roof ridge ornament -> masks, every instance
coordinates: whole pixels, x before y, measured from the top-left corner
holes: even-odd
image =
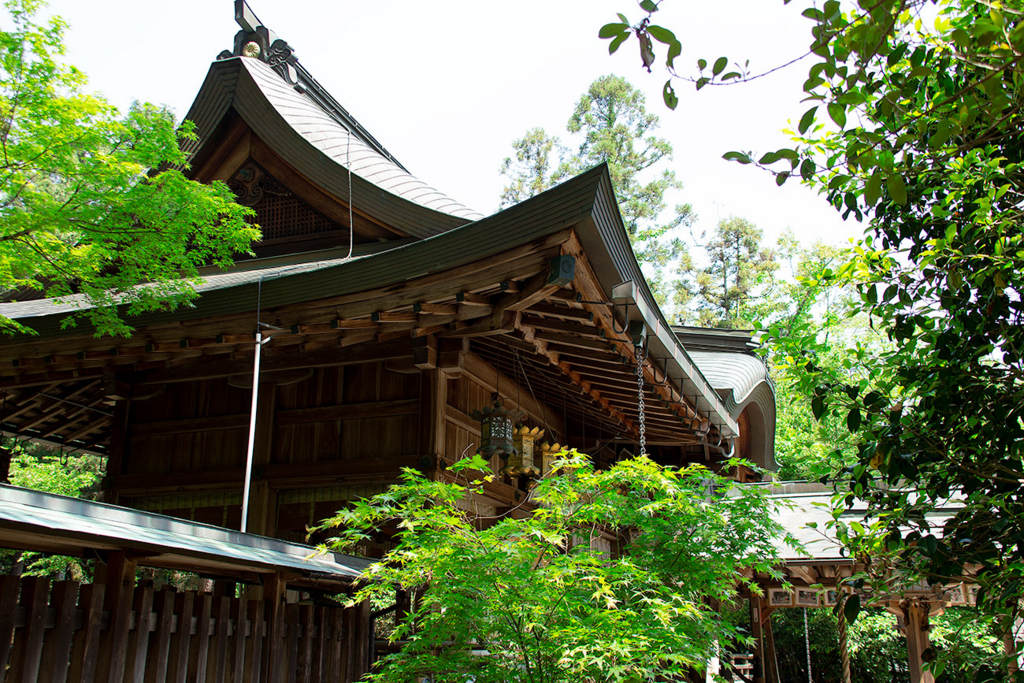
[[[235,36],[233,50],[224,50],[217,57],[217,61],[241,57],[257,59],[267,64],[297,91],[309,97],[330,116],[372,149],[407,173],[407,169],[389,152],[300,64],[294,49],[261,22],[246,0],[234,0],[234,17],[241,29]]]
[[[233,50],[224,50],[218,56],[218,60],[229,59],[235,57],[244,57],[258,59],[266,63],[280,75],[287,82],[301,91],[305,91],[305,87],[300,81],[298,66],[298,58],[293,48],[262,23],[245,0],[235,0],[235,19],[241,29],[235,36]]]

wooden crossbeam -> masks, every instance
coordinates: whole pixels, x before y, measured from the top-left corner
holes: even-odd
[[[572,234],[563,245],[563,250],[577,258],[575,287],[583,296],[583,301],[607,301],[605,295],[588,260],[577,235],[574,230]],[[615,345],[618,349],[620,354],[629,357],[633,355],[632,343],[624,332],[615,332],[618,328],[616,324],[610,307],[602,304],[584,304],[584,308],[594,313],[594,322]],[[644,365],[643,371],[646,381],[654,385],[663,383],[666,379],[656,367],[648,360]],[[698,414],[691,401],[683,397],[682,402],[676,405],[676,409],[681,416],[692,417]],[[657,386],[655,391],[667,401],[679,394],[671,391],[667,386]]]
[[[530,305],[529,312],[569,320],[592,322],[594,318],[593,312],[578,308],[573,308],[542,303]]]
[[[526,323],[528,316],[522,316],[518,325],[526,341],[534,344],[536,351],[543,356],[564,375],[576,385],[580,387],[582,392],[588,394],[609,414],[631,432],[638,433],[633,423],[617,409],[585,380],[567,363],[559,359],[558,354],[550,350],[547,343],[535,338],[535,329]]]
[[[604,335],[601,329],[594,326],[557,320],[530,315],[524,315],[522,323],[524,326],[537,329],[560,332],[566,332],[582,336],[594,338],[602,338]]]

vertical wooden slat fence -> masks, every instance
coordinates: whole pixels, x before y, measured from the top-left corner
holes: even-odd
[[[354,683],[369,669],[368,643],[373,634],[363,626],[367,607],[344,608],[246,599],[169,589],[155,590],[150,586],[113,585],[122,594],[110,599],[103,584],[82,585],[74,581],[51,582],[44,578],[0,576],[0,683]]]

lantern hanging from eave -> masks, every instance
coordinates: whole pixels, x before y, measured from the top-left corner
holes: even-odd
[[[516,452],[509,460],[505,469],[508,473],[516,475],[539,476],[540,468],[535,461],[535,441],[544,436],[545,430],[536,427],[532,428],[524,425],[515,427],[513,445]]]
[[[551,471],[553,463],[564,450],[563,446],[558,443],[553,443],[545,442],[540,445],[538,456],[539,463],[538,464],[542,474],[546,475]]]
[[[520,411],[511,411],[505,408],[499,396],[495,395],[491,406],[470,412],[470,416],[481,423],[481,446],[479,450],[480,454],[487,457],[496,454],[504,460],[507,460],[516,453],[514,442],[514,424],[522,415]]]

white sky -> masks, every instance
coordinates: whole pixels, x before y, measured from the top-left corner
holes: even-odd
[[[792,182],[779,189],[769,174],[722,160],[722,153],[736,149],[765,152],[788,144],[780,130],[809,106],[799,102],[808,62],[749,84],[695,91],[690,83],[676,83],[680,104],[674,113],[662,105],[661,88],[667,77],[658,67],[650,75],[641,69],[634,39],[611,58],[596,32],[622,10],[633,22],[642,15],[632,0],[517,0],[513,2],[459,2],[315,0],[249,0],[262,21],[295,49],[302,64],[413,174],[484,214],[496,210],[503,180],[498,171],[514,140],[534,125],[565,138],[565,125],[577,99],[594,79],[609,72],[624,76],[646,93],[649,109],[661,116],[661,133],[675,148],[672,167],[686,187],[668,203],[691,202],[699,217],[697,230],[710,230],[720,218],[738,214],[763,228],[769,245],[787,225],[805,242],[842,243],[864,229],[852,219],[846,222],[817,194]],[[51,0],[50,9],[70,22],[68,60],[89,75],[90,86],[124,109],[134,98],[166,105],[184,117],[216,54],[231,47],[235,30],[232,0]],[[679,65],[694,65],[698,57],[750,60],[752,72],[772,68],[806,52],[810,22],[798,16],[803,4],[760,0],[664,0],[665,9],[655,16],[684,43]]]

